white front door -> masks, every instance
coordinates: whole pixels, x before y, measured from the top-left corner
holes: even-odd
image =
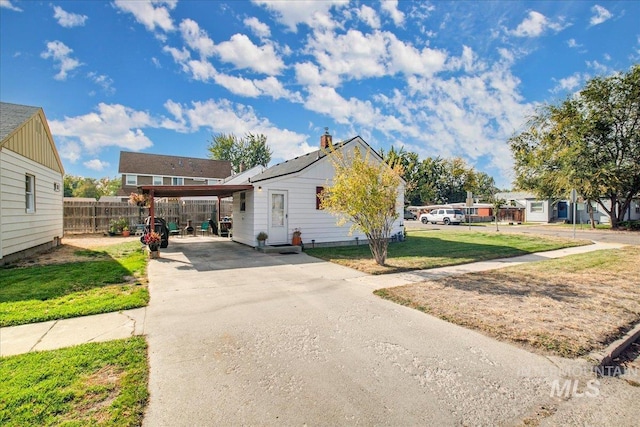
[[[287,200],[287,191],[281,190],[269,190],[269,198],[270,208],[268,222],[269,220],[268,243],[271,244],[283,244],[288,243],[288,223]]]

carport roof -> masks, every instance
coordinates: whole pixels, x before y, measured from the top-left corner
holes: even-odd
[[[168,197],[172,198],[198,196],[217,196],[221,198],[232,196],[234,192],[249,190],[253,189],[253,185],[202,185],[180,186],[151,186],[139,186],[141,193],[148,195],[153,191],[154,197]]]

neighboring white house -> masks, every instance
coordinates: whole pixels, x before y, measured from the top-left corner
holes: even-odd
[[[566,201],[556,202],[550,199],[538,199],[534,194],[525,192],[505,192],[503,193],[498,193],[494,196],[499,199],[504,199],[507,203],[517,207],[525,209],[525,222],[541,222],[548,223],[555,219],[565,220],[570,218],[570,212]]]
[[[0,265],[31,253],[58,245],[63,235],[63,180],[64,170],[42,108],[0,102]]]
[[[319,194],[325,186],[331,185],[335,171],[325,152],[321,149],[273,166],[250,177],[247,181],[254,189],[233,194],[233,240],[251,246],[257,246],[256,237],[261,230],[268,234],[267,245],[291,244],[294,229],[301,230],[303,243],[307,245],[354,244],[358,242],[366,242],[366,236],[362,233],[356,232],[350,234],[350,222],[342,226],[337,226],[337,217],[320,208]],[[371,152],[373,161],[384,162],[381,158],[361,137],[357,136],[337,145],[337,149],[351,153],[358,146],[362,153]],[[398,217],[393,226],[392,236],[403,231],[404,181],[398,191],[395,205]],[[321,147],[326,147],[332,137],[326,132],[321,138]]]
[[[556,220],[561,221],[573,221],[573,205],[570,200],[560,199],[538,199],[534,194],[525,192],[508,192],[504,193],[497,193],[495,197],[507,200],[507,204],[511,203],[517,207],[525,208],[525,222],[543,222],[548,223]],[[633,199],[627,211],[622,214],[619,219],[620,221],[629,220],[636,220],[640,219],[640,199]],[[593,211],[594,220],[599,223],[610,223],[610,217],[598,203],[592,202],[591,204]],[[576,223],[585,223],[589,222],[589,214],[588,209],[585,203],[578,201],[576,204]],[[610,206],[610,200],[604,198],[602,202],[608,209]]]

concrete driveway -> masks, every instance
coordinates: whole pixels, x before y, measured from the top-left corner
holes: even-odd
[[[145,325],[150,355],[150,403],[144,420],[145,426],[262,425],[491,425],[517,424],[528,418],[535,419],[562,400],[550,397],[551,382],[563,376],[561,369],[577,374],[589,368],[579,362],[540,356],[376,297],[372,292],[379,284],[368,284],[363,274],[304,255],[266,255],[235,243],[207,238],[173,239],[168,249],[149,268],[151,298]],[[619,408],[620,401],[604,402],[609,403]]]

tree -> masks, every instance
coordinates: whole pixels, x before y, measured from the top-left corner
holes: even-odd
[[[99,199],[103,196],[112,196],[117,194],[117,192],[121,187],[122,182],[121,179],[116,177],[112,179],[105,177],[98,179],[79,176],[65,175],[64,180],[64,197],[82,197]]]
[[[381,156],[387,164],[393,168],[397,165],[401,165],[403,172],[403,178],[405,182],[405,202],[414,205],[419,205],[421,200],[420,195],[420,164],[417,153],[405,151],[404,146],[397,149],[392,146],[388,152],[381,151]]]
[[[635,65],[628,73],[591,79],[581,91],[558,105],[544,105],[528,122],[527,129],[509,140],[515,161],[516,185],[521,189],[533,191],[540,197],[567,197],[571,189],[576,189],[584,199],[597,202],[610,217],[612,228],[617,228],[619,218],[629,207],[632,200],[640,191],[640,65]],[[603,197],[609,200],[609,207],[603,203]]]
[[[492,196],[490,200],[490,202],[492,205],[493,212],[496,225],[496,231],[499,231],[499,227],[498,223],[499,217],[499,213],[502,206],[506,204],[506,200]]]
[[[255,135],[251,133],[247,133],[244,138],[239,138],[232,134],[219,133],[213,136],[208,148],[210,158],[217,160],[226,160],[231,162],[232,170],[237,173],[244,169],[248,169],[258,165],[267,166],[271,159],[272,152],[267,143],[267,137],[262,134]]]
[[[321,206],[339,217],[337,225],[343,225],[348,221],[352,222],[351,231],[360,230],[367,236],[369,247],[376,263],[384,266],[387,256],[388,242],[394,221],[399,217],[396,207],[397,193],[401,183],[402,169],[398,162],[392,167],[383,162],[377,162],[368,151],[364,156],[356,146],[352,154],[347,154],[342,150],[336,150],[331,144],[328,150],[328,156],[335,170],[334,182],[321,193]]]

